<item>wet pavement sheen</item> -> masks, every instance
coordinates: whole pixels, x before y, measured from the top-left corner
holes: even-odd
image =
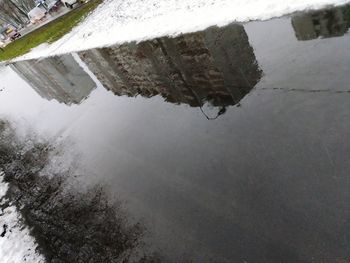
[[[30,126],[36,133],[56,141],[70,141],[66,151],[79,155],[78,174],[84,184],[104,184],[111,198],[118,197],[125,201],[132,215],[143,220],[150,234],[147,241],[171,262],[292,262],[335,262],[344,263],[350,261],[350,168],[349,164],[350,146],[350,85],[350,36],[347,32],[350,26],[350,8],[346,6],[266,21],[209,28],[205,31],[98,49],[35,61],[18,62],[0,71],[2,81],[0,95],[0,116],[11,120],[19,126]]]

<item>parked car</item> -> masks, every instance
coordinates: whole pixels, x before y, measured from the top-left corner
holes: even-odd
[[[6,39],[10,39],[12,41],[20,37],[22,35],[17,31],[19,30],[15,27],[11,25],[7,25],[7,26],[3,28],[1,34],[4,38],[5,41],[2,42],[6,43]]]
[[[34,8],[28,13],[28,18],[29,18],[31,23],[34,24],[35,24],[39,21],[43,19],[46,15],[46,10],[38,6]]]
[[[10,30],[12,31],[8,33],[9,38],[13,41],[20,37],[21,37],[21,35],[18,31],[17,29],[12,29],[14,30]]]
[[[73,6],[76,4],[80,3],[84,3],[88,1],[89,0],[61,0],[62,3],[67,7],[73,9]]]
[[[54,12],[56,12],[62,4],[61,0],[46,0],[45,5],[46,3],[46,8],[49,13]]]

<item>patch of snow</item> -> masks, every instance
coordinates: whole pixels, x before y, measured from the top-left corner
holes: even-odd
[[[45,50],[51,45],[47,43],[43,43],[37,46],[30,50],[32,51],[29,51],[35,53],[37,52],[41,52],[39,51]]]
[[[134,41],[139,41],[167,35],[173,36],[183,33],[199,31],[214,25],[223,26],[233,22],[245,22],[253,20],[264,20],[300,11],[323,8],[327,6],[336,6],[345,4],[350,2],[350,0],[256,0],[142,0],[105,0],[85,21],[75,28],[68,34],[56,42],[45,48],[36,49],[29,53],[17,59],[18,60],[31,59],[56,55],[127,42]]]
[[[23,262],[30,263],[41,263],[45,262],[44,258],[36,252],[37,245],[33,237],[29,233],[29,229],[21,224],[21,216],[13,205],[1,210],[0,217],[0,255],[1,263],[19,263]],[[8,188],[8,184],[3,181],[3,175],[0,171],[0,198],[4,197],[6,193]]]

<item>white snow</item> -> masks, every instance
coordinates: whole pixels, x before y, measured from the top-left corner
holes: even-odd
[[[323,8],[327,6],[336,6],[345,4],[350,2],[350,0],[105,0],[87,19],[60,40],[48,46],[42,46],[19,58],[16,60],[30,59],[56,55],[93,48],[133,41],[139,41],[167,35],[177,35],[182,33],[198,31],[214,25],[222,26],[234,22],[245,22],[253,20],[264,20],[292,13],[298,11]]]
[[[25,227],[20,223],[21,219],[20,215],[14,206],[10,206],[0,212],[0,233],[4,232],[3,231],[3,226],[7,224],[7,229],[6,233],[3,238],[0,235],[0,263],[19,263],[23,262],[30,263],[44,263],[44,258],[35,251],[37,246],[33,237],[29,233],[29,229]],[[3,175],[0,171],[0,198],[4,196],[8,188],[8,184],[3,181]]]

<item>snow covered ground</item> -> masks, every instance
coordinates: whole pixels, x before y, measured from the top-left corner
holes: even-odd
[[[229,0],[105,0],[105,2],[98,8],[82,23],[61,39],[51,45],[43,45],[17,60],[45,57],[93,48],[112,45],[112,44],[149,39],[156,37],[168,35],[177,35],[182,33],[198,31],[214,25],[222,26],[232,22],[244,22],[254,20],[264,20],[292,13],[298,11],[323,8],[327,6],[335,6],[345,4],[350,2],[350,0]]]
[[[0,217],[0,259],[1,263],[19,263],[23,262],[34,263],[44,263],[44,258],[35,251],[37,246],[33,237],[29,233],[29,229],[21,224],[21,217],[20,215],[14,206],[10,206],[2,210],[1,208]],[[3,176],[0,171],[0,198],[2,198],[6,193],[8,186],[3,180]]]

